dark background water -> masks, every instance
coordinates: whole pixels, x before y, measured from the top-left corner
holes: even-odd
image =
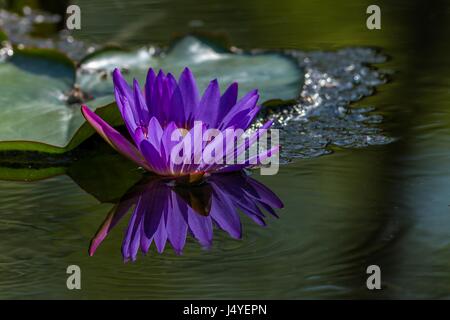
[[[33,183],[0,181],[0,226],[2,237],[0,244],[0,298],[17,298],[450,298],[450,64],[450,4],[445,1],[376,1],[382,12],[382,30],[366,29],[366,8],[372,1],[208,1],[126,1],[72,1],[82,8],[82,30],[74,34],[79,38],[96,43],[116,42],[125,45],[168,44],[172,36],[191,31],[213,31],[226,33],[234,45],[243,48],[292,48],[304,50],[331,50],[351,46],[370,46],[379,48],[391,58],[381,68],[392,70],[391,82],[377,88],[376,94],[356,104],[371,105],[384,117],[382,128],[397,140],[391,144],[360,149],[336,149],[333,154],[313,159],[299,160],[282,167],[279,175],[256,177],[279,195],[285,203],[280,220],[269,219],[268,227],[262,229],[245,219],[243,241],[232,240],[222,233],[217,233],[211,251],[202,250],[191,238],[181,258],[168,250],[162,255],[152,253],[134,263],[122,264],[120,252],[122,234],[119,227],[92,258],[87,255],[88,243],[112,205],[100,203],[65,175]],[[366,266],[377,263],[381,268],[383,289],[375,292],[366,289]],[[82,268],[82,291],[66,290],[66,266],[76,264]],[[55,7],[53,1],[42,1],[48,11]]]

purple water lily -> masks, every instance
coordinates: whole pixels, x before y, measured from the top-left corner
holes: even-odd
[[[200,98],[194,76],[186,67],[177,81],[170,72],[166,75],[161,69],[157,75],[150,67],[143,92],[135,79],[131,88],[126,82],[117,68],[113,71],[114,90],[117,105],[133,142],[129,141],[85,105],[81,106],[83,115],[92,126],[113,148],[145,169],[163,176],[179,176],[200,177],[207,173],[233,171],[260,164],[278,151],[279,146],[275,146],[268,150],[260,151],[242,162],[230,164],[226,159],[235,159],[248,151],[271,125],[271,121],[266,122],[260,129],[253,133],[240,145],[232,138],[233,143],[229,143],[230,133],[235,133],[239,128],[242,132],[248,129],[261,109],[257,104],[259,96],[257,90],[251,91],[238,100],[238,84],[233,82],[221,96],[217,80],[212,80]],[[220,133],[203,142],[204,132],[209,129],[215,129]],[[184,146],[183,151],[174,155],[174,147]]]
[[[264,210],[277,217],[274,209],[283,207],[281,200],[269,189],[243,172],[223,174],[213,174],[201,184],[193,187],[180,186],[163,179],[154,177],[135,186],[116,204],[91,242],[89,254],[93,255],[101,243],[112,229],[134,205],[122,245],[122,253],[125,261],[136,259],[139,249],[144,253],[148,252],[153,242],[159,254],[163,252],[168,241],[176,252],[180,255],[185,245],[187,235],[191,234],[203,247],[210,247],[212,243],[214,226],[227,232],[232,238],[239,239],[243,236],[240,218],[236,209],[240,210],[258,224],[264,226],[265,222]]]

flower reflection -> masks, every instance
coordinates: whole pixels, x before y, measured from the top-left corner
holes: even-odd
[[[242,236],[242,227],[238,209],[261,226],[265,225],[264,210],[277,217],[274,209],[284,207],[281,201],[269,188],[242,172],[224,174],[213,174],[207,179],[196,185],[185,185],[179,181],[162,179],[153,177],[145,179],[129,190],[113,208],[91,242],[88,254],[93,255],[100,244],[111,230],[133,206],[133,211],[126,229],[122,245],[122,253],[125,261],[136,260],[139,249],[146,254],[153,243],[159,253],[163,252],[168,241],[177,254],[181,254],[188,234],[192,235],[203,247],[211,247],[214,226],[227,232],[231,237],[239,240]]]

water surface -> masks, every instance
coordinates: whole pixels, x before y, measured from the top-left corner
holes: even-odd
[[[391,81],[376,88],[376,93],[355,103],[351,107],[372,106],[385,119],[376,125],[395,140],[388,144],[353,148],[330,147],[327,156],[297,159],[283,166],[277,176],[253,176],[275,192],[284,202],[285,208],[279,211],[280,219],[268,217],[268,227],[262,228],[243,216],[243,240],[234,240],[222,232],[216,232],[212,249],[204,250],[190,237],[181,257],[168,249],[161,256],[153,250],[146,256],[140,256],[135,263],[123,263],[120,248],[126,222],[122,222],[91,258],[87,252],[90,240],[113,205],[95,198],[65,174],[37,182],[0,181],[0,227],[2,235],[0,262],[0,298],[450,298],[450,173],[450,108],[449,18],[450,6],[442,0],[423,4],[417,1],[377,2],[382,10],[382,31],[368,31],[365,26],[365,10],[370,2],[296,1],[230,1],[213,4],[209,1],[97,1],[73,1],[82,7],[84,27],[75,36],[93,43],[115,42],[136,46],[149,43],[168,45],[171,35],[201,30],[225,32],[236,46],[242,48],[326,50],[365,46],[376,47],[391,58],[378,67],[390,73]],[[376,264],[381,267],[383,290],[376,292],[366,290],[366,266]],[[82,269],[82,291],[66,290],[66,266],[77,263]],[[85,181],[100,179],[94,170],[86,169]],[[292,125],[289,130],[304,130]]]

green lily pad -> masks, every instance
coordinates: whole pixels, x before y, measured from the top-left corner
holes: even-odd
[[[83,121],[75,114],[80,113],[78,109],[66,107],[64,100],[64,94],[71,89],[75,79],[75,68],[72,62],[62,54],[52,50],[36,49],[29,50],[15,50],[15,54],[8,60],[0,64],[0,117],[1,121],[0,132],[0,141],[6,141],[25,140],[59,146],[64,146],[72,137],[71,127],[79,127]],[[79,121],[73,121],[74,115]],[[1,149],[5,150],[3,145]]]
[[[148,67],[160,68],[178,75],[186,65],[194,72],[201,89],[205,88],[208,82],[217,77],[223,88],[234,81],[239,81],[241,94],[258,87],[261,94],[261,102],[272,99],[292,99],[297,97],[303,80],[302,72],[290,58],[277,53],[248,54],[242,53],[232,53],[217,49],[193,37],[186,37],[179,41],[167,51],[156,54],[154,49],[143,49],[127,52],[115,49],[101,51],[84,59],[77,70],[72,61],[62,54],[52,50],[35,49],[15,50],[14,56],[0,64],[0,151],[34,151],[48,153],[62,153],[72,150],[94,133],[84,120],[79,109],[79,103],[68,105],[67,96],[77,82],[81,90],[94,98],[86,104],[109,122],[116,126],[122,122],[114,104],[105,105],[114,101],[112,94],[113,88],[110,73],[115,67],[121,68],[129,79],[136,77],[143,84]]]
[[[212,79],[217,78],[223,91],[230,84],[235,81],[239,83],[239,91],[241,96],[253,89],[258,88],[261,94],[260,102],[273,99],[290,99],[297,98],[301,87],[302,79],[302,73],[295,63],[285,56],[275,53],[251,54],[237,54],[218,49],[192,36],[188,36],[180,40],[166,52],[156,55],[152,53],[152,49],[142,49],[132,52],[118,52],[114,50],[104,52],[93,56],[83,61],[82,68],[89,70],[89,74],[80,77],[80,85],[82,89],[97,96],[107,94],[112,98],[113,87],[110,77],[105,78],[105,73],[93,71],[106,71],[108,75],[116,67],[121,67],[125,69],[124,77],[130,82],[134,77],[143,85],[149,67],[170,72],[178,76],[186,66],[190,68],[194,74],[201,91],[205,88]]]

